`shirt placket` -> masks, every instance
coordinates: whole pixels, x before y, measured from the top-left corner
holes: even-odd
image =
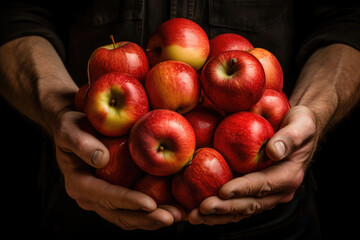
[[[185,18],[192,20],[194,19],[194,14],[195,0],[171,0],[170,3],[170,18],[176,18],[180,17]],[[183,5],[186,5],[186,7],[183,7]]]

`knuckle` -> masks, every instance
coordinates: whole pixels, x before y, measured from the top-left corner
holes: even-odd
[[[315,137],[317,130],[317,126],[315,121],[310,117],[304,117],[302,121],[303,128],[302,126],[302,128],[304,133],[306,133],[304,137],[304,140],[307,140]]]
[[[229,208],[223,211],[224,214],[237,214],[239,211],[236,205],[234,203],[230,205]]]
[[[260,211],[261,211],[262,207],[262,205],[258,200],[254,199],[254,201],[252,201],[249,205],[249,207],[245,210],[244,214],[247,215],[252,215]]]
[[[88,140],[87,138],[83,136],[78,136],[80,137],[77,137],[74,143],[76,145],[74,146],[77,150],[78,148],[78,151],[83,152],[86,148],[88,145]]]
[[[292,141],[294,146],[297,148],[301,145],[303,141],[302,136],[302,130],[297,128],[291,128],[288,133],[291,138]]]
[[[315,133],[317,129],[316,123],[315,122],[312,118],[308,117],[306,118],[304,118],[303,123],[304,129],[308,129],[306,130],[310,133]]]
[[[273,191],[273,187],[271,185],[267,180],[262,186],[262,187],[256,195],[258,197],[262,197],[266,196],[272,192]]]
[[[124,230],[129,231],[138,229],[139,228],[131,224],[127,221],[125,221],[122,215],[114,214],[113,219],[113,221],[112,222]]]
[[[266,173],[260,172],[258,172],[258,179],[260,183],[260,185],[256,192],[255,192],[254,196],[258,197],[259,198],[266,196],[272,193],[273,189],[273,187],[269,179],[269,177]]]
[[[300,120],[298,120],[302,122],[296,127],[288,128],[287,131],[287,135],[288,134],[295,148],[299,148],[300,147],[304,144],[308,142],[308,141],[316,136],[317,128],[316,122],[315,122],[313,118],[306,116],[302,116]]]
[[[99,204],[105,208],[106,209],[111,210],[116,208],[112,202],[107,198],[102,195],[99,198]]]

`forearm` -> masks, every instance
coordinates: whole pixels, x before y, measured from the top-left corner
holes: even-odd
[[[62,112],[71,107],[74,95],[78,88],[69,75],[60,58],[51,44],[44,38],[35,36],[31,36],[13,40],[0,47],[0,77],[1,85],[0,92],[3,97],[17,109],[26,116],[39,124],[51,134],[56,124],[57,118]]]
[[[334,44],[318,50],[308,60],[303,68],[292,95],[290,99],[291,106],[303,105],[311,109],[315,114],[317,118],[317,124],[319,135],[323,135],[326,130],[335,124],[345,116],[360,100],[360,70],[359,66],[360,58],[360,52],[346,45],[340,44]]]

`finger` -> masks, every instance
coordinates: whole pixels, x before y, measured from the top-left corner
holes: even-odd
[[[118,208],[123,209],[136,210],[153,211],[157,206],[155,201],[147,195],[137,191],[131,190],[127,188],[107,183],[106,181],[96,178],[86,167],[81,169],[76,169],[72,172],[68,172],[65,176],[65,184],[68,195],[74,199],[80,201],[91,202],[95,202],[107,209],[116,209]],[[82,161],[79,158],[78,161]]]
[[[216,196],[210,197],[204,200],[201,204],[199,208],[202,214],[212,214],[235,215],[242,215],[246,216],[261,213],[262,211],[271,209],[281,202],[288,201],[290,196],[292,197],[293,194],[287,193],[281,193],[269,195],[265,197],[260,198],[252,197],[236,198],[232,199],[224,200]]]
[[[261,172],[256,172],[248,174],[241,177],[235,178],[225,184],[220,188],[219,195],[221,197],[224,199],[228,199],[236,197],[253,196],[263,196],[269,192],[274,190],[273,187],[265,173]]]
[[[282,164],[275,165],[267,169],[257,172],[250,173],[232,180],[223,185],[219,191],[219,196],[224,199],[252,196],[261,197],[276,193],[283,192],[289,193],[295,191],[302,181],[304,176],[304,172],[302,166],[295,162],[288,161],[284,161],[280,163]]]
[[[196,209],[192,210],[188,216],[188,221],[192,224],[196,224],[194,225],[200,224],[213,225],[222,224],[226,224],[232,222],[237,222],[241,220],[249,217],[251,215],[233,214],[220,215],[216,214],[210,215],[203,215],[197,207]]]
[[[280,129],[272,137],[267,144],[266,149],[266,153],[271,159],[276,161],[284,159],[300,147],[305,144],[311,139],[315,137],[316,131],[316,119],[314,114],[307,107],[301,106],[297,106],[290,109],[284,118]]]
[[[110,210],[105,208],[99,207],[94,210],[102,217],[108,221],[120,227],[125,230],[133,230],[138,229],[151,230],[155,230],[163,227],[172,225],[174,221],[172,214],[166,210],[158,208],[151,212],[137,211],[120,210],[116,209],[117,210]]]
[[[62,118],[61,122],[58,127],[55,134],[56,145],[66,152],[73,152],[84,161],[91,166],[98,168],[102,168],[108,163],[109,159],[109,153],[107,149],[104,144],[91,134],[83,130],[80,125],[83,124],[83,120],[86,116],[82,113],[78,112],[67,112]]]
[[[177,207],[173,205],[161,205],[157,207],[165,210],[172,214],[173,217],[175,222],[178,222],[182,220],[185,216],[183,218],[183,212]]]

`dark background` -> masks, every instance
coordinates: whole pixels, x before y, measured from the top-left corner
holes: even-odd
[[[324,239],[340,237],[343,239],[352,238],[358,234],[359,194],[359,155],[360,143],[359,139],[360,131],[359,125],[360,121],[360,108],[358,107],[335,128],[329,131],[325,138],[321,143],[311,165],[317,181],[317,197],[319,217]],[[2,140],[1,147],[1,189],[3,229],[2,233],[9,231],[14,236],[26,234],[35,234],[40,223],[41,197],[37,184],[39,161],[42,149],[43,133],[36,125],[22,116],[0,97],[1,117],[0,123]]]

